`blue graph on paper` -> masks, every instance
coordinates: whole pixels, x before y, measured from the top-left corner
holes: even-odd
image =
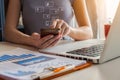
[[[17,64],[19,65],[26,66],[32,65],[38,63],[49,61],[55,59],[55,58],[44,56],[39,56],[31,58],[23,60],[21,60],[16,62],[12,62]]]
[[[30,75],[37,72],[33,71],[18,71],[16,72],[4,72],[7,74],[15,76],[23,76]]]
[[[36,55],[31,54],[27,54],[17,55],[7,55],[9,54],[0,56],[0,62],[11,60],[19,59],[28,58]]]

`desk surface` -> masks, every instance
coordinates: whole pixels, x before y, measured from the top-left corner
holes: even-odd
[[[82,70],[77,71],[63,76],[53,79],[54,80],[120,80],[120,68],[119,70],[120,66],[120,58],[116,58],[118,59],[115,59],[111,61],[101,64],[97,64]],[[31,50],[35,50],[34,48],[26,46],[14,44],[9,43],[5,42],[0,42],[0,52],[3,51],[9,50],[13,49],[17,47],[21,47],[26,48]]]

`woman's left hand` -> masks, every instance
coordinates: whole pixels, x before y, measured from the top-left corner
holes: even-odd
[[[56,19],[56,21],[55,19],[50,27],[53,28],[59,28],[60,30],[59,34],[63,37],[64,36],[69,34],[70,32],[70,27],[64,20]]]

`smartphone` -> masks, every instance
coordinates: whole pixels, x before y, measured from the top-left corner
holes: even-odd
[[[52,34],[50,35],[54,35],[54,36],[59,34],[60,29],[58,28],[44,28],[40,29],[41,38],[42,37]]]

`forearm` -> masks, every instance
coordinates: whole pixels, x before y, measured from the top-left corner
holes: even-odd
[[[75,13],[76,19],[78,23],[79,27],[77,28],[71,28],[71,30],[69,36],[76,40],[82,40],[91,39],[93,36],[92,28],[90,27],[91,25],[88,14],[85,0],[74,0],[73,7]]]
[[[91,28],[86,26],[82,27],[76,28],[71,28],[70,31],[69,36],[74,39],[77,40],[84,40],[93,38],[93,34]]]
[[[10,41],[11,42],[24,44],[31,45],[32,44],[32,40],[30,36],[25,34],[24,34],[16,29],[17,26],[19,21],[20,13],[21,6],[20,5],[20,0],[10,0],[9,3],[7,12],[5,25],[4,30],[4,36],[6,41]]]
[[[6,29],[5,28],[4,34],[5,40],[11,42],[22,44],[31,45],[33,46],[33,39],[31,38],[32,37],[21,32],[16,29],[10,29],[12,30]]]

